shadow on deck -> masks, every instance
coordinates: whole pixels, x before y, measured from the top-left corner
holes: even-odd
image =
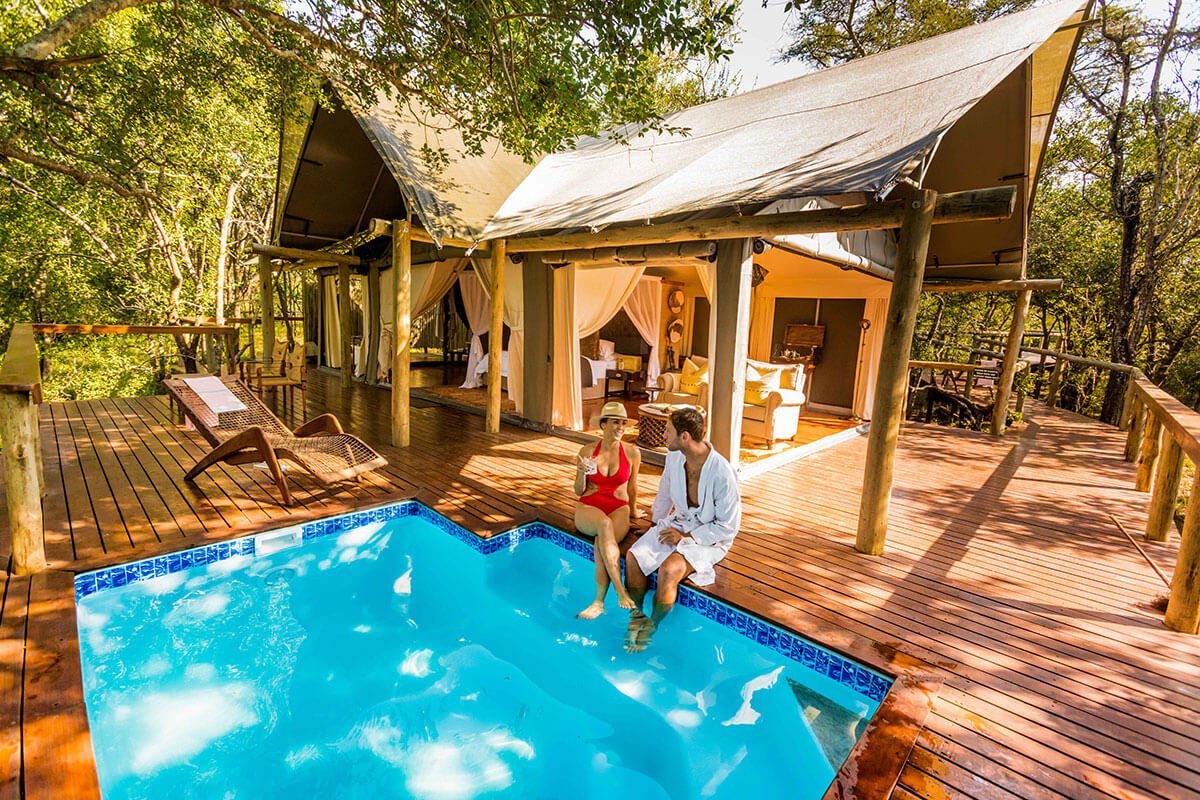
[[[946,672],[946,681],[894,792],[895,798],[1200,798],[1200,641],[1168,631],[1147,603],[1166,589],[1109,517],[1111,513],[1140,538],[1148,496],[1133,490],[1134,469],[1120,458],[1124,435],[1088,419],[1031,404],[1029,425],[1002,440],[967,432],[909,424],[901,436],[887,553],[874,559],[852,551],[866,439],[860,437],[743,483],[743,531],[719,572],[714,592],[838,649],[854,642],[928,661]],[[501,531],[536,516],[566,526],[574,508],[568,472],[576,443],[511,427],[486,435],[480,418],[436,406],[413,409],[413,447],[401,452],[388,446],[388,392],[359,385],[344,393],[335,378],[317,373],[308,396],[308,416],[329,411],[382,452],[391,464],[362,483],[327,491],[303,476],[295,480],[297,508],[280,508],[266,473],[254,467],[216,467],[189,487],[181,475],[207,449],[199,436],[176,427],[162,396],[48,404],[41,408],[47,486],[47,552],[53,570],[33,578],[6,577],[0,633],[0,798],[31,797],[97,796],[79,680],[70,573],[414,494],[457,522],[476,531]],[[1148,552],[1169,575],[1178,545],[1145,543]],[[657,469],[645,469],[642,490],[647,509],[657,481]]]

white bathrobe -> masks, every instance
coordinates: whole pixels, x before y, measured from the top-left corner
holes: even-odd
[[[741,510],[736,475],[730,463],[713,448],[701,470],[698,488],[698,507],[687,507],[687,483],[684,454],[677,451],[669,452],[651,513],[654,525],[628,550],[646,575],[652,574],[673,552],[680,552],[696,570],[690,579],[698,585],[709,585],[715,580],[714,566],[728,553],[740,526]],[[659,531],[668,527],[673,527],[687,535],[676,545],[667,545],[658,540]]]

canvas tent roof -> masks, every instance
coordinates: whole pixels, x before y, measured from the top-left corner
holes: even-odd
[[[439,238],[482,239],[486,226],[509,195],[535,167],[492,142],[484,156],[462,156],[463,140],[452,121],[423,113],[415,107],[384,97],[372,108],[350,108],[399,183],[406,201],[419,217],[427,230]],[[435,151],[442,149],[449,158],[448,164],[436,171],[431,170],[421,151],[424,145]]]
[[[1061,26],[1084,15],[1080,0],[1063,0],[733,97],[686,109],[667,118],[668,125],[689,128],[689,135],[647,134],[622,143],[606,139],[581,140],[573,150],[543,157],[535,167],[496,147],[481,157],[461,156],[461,140],[452,126],[389,101],[353,112],[398,184],[407,205],[434,236],[474,240],[632,223],[684,215],[710,215],[727,209],[798,197],[835,196],[848,203],[883,194],[906,176],[942,192],[1006,184],[1018,185],[1018,208],[1012,219],[1001,223],[969,223],[935,228],[930,245],[930,266],[937,277],[1010,278],[1022,275],[1029,205],[1049,128],[1079,31]],[[431,174],[419,152],[424,143],[445,148],[452,158],[443,170]]]

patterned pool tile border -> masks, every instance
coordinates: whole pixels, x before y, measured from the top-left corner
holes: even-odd
[[[893,681],[883,675],[750,614],[686,586],[681,586],[677,603],[721,625],[853,690],[877,702],[882,702]],[[544,539],[592,563],[592,545],[545,523],[533,522],[485,540],[415,500],[407,500],[385,506],[309,522],[283,531],[299,528],[304,542],[366,525],[407,516],[418,516],[484,555],[515,547],[528,539]],[[77,575],[75,579],[76,602],[97,592],[240,556],[255,557],[255,538],[264,535],[278,536],[282,531],[272,531]]]

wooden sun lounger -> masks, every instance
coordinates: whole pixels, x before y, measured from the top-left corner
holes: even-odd
[[[386,465],[387,461],[363,441],[344,432],[336,417],[328,413],[310,420],[293,431],[287,428],[263,402],[260,398],[235,376],[226,376],[219,379],[246,408],[242,410],[214,412],[183,379],[164,380],[164,386],[199,432],[214,448],[183,476],[189,482],[218,461],[235,465],[264,461],[281,494],[283,506],[291,506],[292,500],[279,460],[286,460],[297,464],[324,485],[355,478]]]

